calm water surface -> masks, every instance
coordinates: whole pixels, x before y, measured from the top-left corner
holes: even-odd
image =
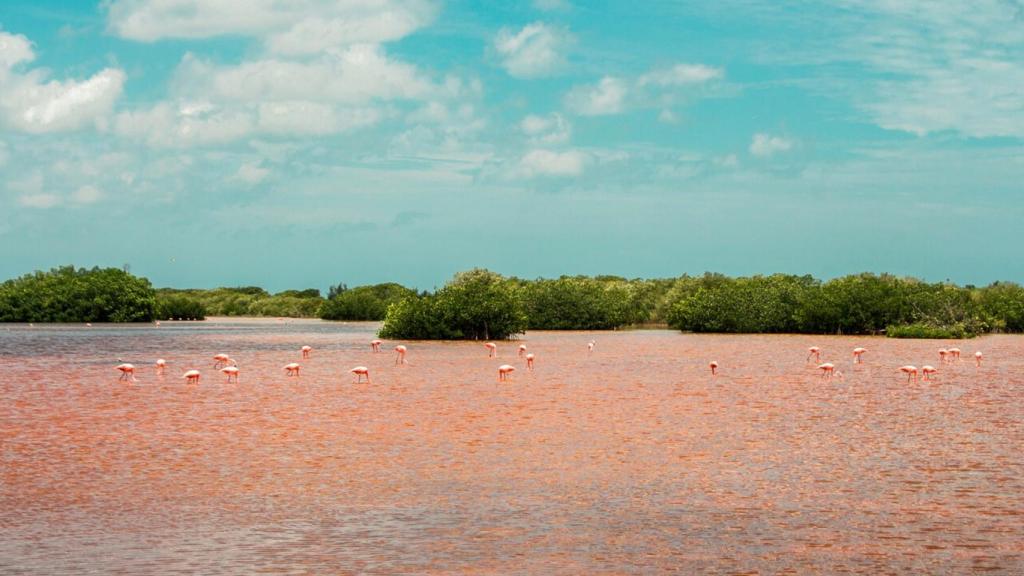
[[[939,366],[936,350],[953,342],[841,337],[682,335],[671,331],[530,333],[520,342],[499,344],[499,358],[489,358],[480,343],[408,343],[410,365],[395,367],[393,353],[371,354],[368,344],[377,326],[296,321],[236,321],[137,327],[0,325],[0,574],[502,573],[572,574],[585,573],[1024,573],[1024,337],[995,336],[958,344],[966,359],[957,366]],[[846,373],[843,380],[823,381],[804,357],[812,344]],[[240,384],[226,384],[209,357],[219,351],[235,356],[242,370]],[[942,370],[934,381],[908,385],[897,366],[934,364]],[[514,352],[521,342],[537,355],[536,372],[529,374]],[[137,383],[118,382],[118,359],[137,364]],[[368,365],[374,383],[355,385],[349,367]],[[497,366],[506,362],[518,367],[510,383],[497,383]],[[186,385],[180,375],[192,367],[204,371],[200,385]],[[851,365],[850,349],[869,347],[863,366]],[[301,361],[302,377],[285,378],[282,365]],[[157,377],[151,363],[160,356],[170,362],[166,377]],[[721,374],[713,379],[705,366],[710,359],[721,363]],[[977,348],[986,353],[980,370],[969,358]],[[313,345],[313,359],[300,360],[298,349]]]

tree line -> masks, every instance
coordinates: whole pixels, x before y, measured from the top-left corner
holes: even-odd
[[[985,287],[961,286],[946,282],[933,283],[887,274],[855,274],[824,281],[808,276],[776,274],[766,276],[732,277],[713,273],[664,279],[628,279],[616,276],[565,276],[555,279],[526,280],[479,269],[460,272],[439,290],[419,292],[395,283],[353,287],[342,284],[331,286],[325,299],[317,289],[291,290],[272,294],[259,287],[200,289],[153,289],[147,280],[117,269],[78,269],[69,266],[27,275],[0,284],[0,321],[41,322],[126,322],[159,319],[202,319],[208,316],[262,316],[317,317],[329,320],[382,320],[381,337],[412,339],[503,339],[531,330],[605,330],[656,324],[690,332],[855,334],[884,334],[895,337],[960,338],[991,332],[1024,332],[1024,288],[1015,283],[997,282]]]

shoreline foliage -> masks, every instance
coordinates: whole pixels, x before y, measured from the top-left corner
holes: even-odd
[[[0,283],[0,322],[149,322],[155,318],[157,305],[154,291],[147,279],[134,276],[121,269],[96,267],[89,269],[64,266],[45,272],[39,271]]]
[[[395,283],[385,283],[375,285],[361,286],[350,289],[343,284],[331,287],[329,299],[324,302],[319,312],[319,317],[326,320],[369,321],[383,321],[390,305],[416,295],[416,291]]]

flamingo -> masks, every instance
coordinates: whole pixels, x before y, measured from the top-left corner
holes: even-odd
[[[940,363],[944,364],[947,363],[947,355],[949,354],[948,350],[944,349],[940,349],[938,352],[940,359]]]
[[[820,348],[816,346],[812,346],[807,349],[809,353],[807,357],[807,361],[809,362],[811,357],[814,357],[816,362],[820,362]]]
[[[286,376],[299,376],[301,366],[297,363],[289,363],[283,367],[286,372]]]
[[[900,371],[907,374],[908,378],[907,382],[910,384],[911,380],[917,381],[918,374],[918,370],[915,366],[911,365],[907,365],[899,368]]]
[[[951,348],[947,350],[951,357],[950,361],[960,361],[961,350],[958,348]]]
[[[930,376],[938,372],[938,370],[932,366],[928,365],[924,365],[921,369],[923,376],[924,381],[930,380]]]
[[[499,381],[508,381],[512,372],[516,370],[513,366],[505,364],[498,367],[498,371],[499,377]]]
[[[200,374],[199,370],[189,370],[183,374],[183,378],[186,379],[187,383],[193,383],[198,384],[200,380]]]
[[[381,351],[381,347],[382,341],[378,339],[374,339],[376,340],[372,340],[370,344],[373,352],[375,353],[379,353]]]
[[[488,357],[496,357],[496,344],[495,344],[491,342],[488,342],[483,345],[488,349]]]
[[[982,362],[983,356],[983,355],[981,351],[976,351],[978,352],[975,352],[976,367],[980,367]]]
[[[518,348],[518,357],[522,357],[526,354],[527,348],[528,347],[524,344],[520,344]]]
[[[590,352],[592,353],[595,347],[596,343],[596,342],[592,340],[588,344],[588,352]]]
[[[227,375],[227,382],[230,383],[233,377],[237,383],[240,370],[237,366],[228,366],[219,370],[223,373]]]
[[[858,347],[853,350],[853,354],[855,363],[862,363],[862,357],[865,352],[867,352],[867,349],[862,347]]]
[[[155,364],[158,375],[163,375],[166,365],[166,360],[161,358],[156,360]]]
[[[535,355],[533,353],[529,353],[525,355],[528,370],[533,370],[534,366]]]
[[[121,375],[118,380],[124,381],[128,381],[135,382],[134,372],[135,368],[134,365],[127,363],[122,363],[115,368],[120,371],[121,371]]]
[[[361,382],[362,376],[366,376],[367,383],[370,383],[370,377],[368,368],[364,366],[358,366],[351,369],[350,372],[357,376],[357,383]]]
[[[215,362],[213,366],[215,369],[223,367],[227,365],[231,359],[227,354],[220,353],[213,356]]]
[[[305,345],[307,346],[302,346],[301,350],[302,354],[302,358],[306,359],[310,358],[312,350],[313,350],[311,346]]]
[[[821,378],[830,380],[835,373],[835,368],[834,364],[830,363],[823,363],[818,366],[818,369],[822,371]]]
[[[711,361],[709,364],[710,369],[713,376],[717,375],[716,374],[717,369],[719,365],[717,361]]]
[[[406,346],[402,345],[398,345],[393,349],[397,352],[395,365],[406,364],[406,356],[407,350]]]

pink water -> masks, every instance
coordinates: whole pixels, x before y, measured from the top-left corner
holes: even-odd
[[[529,333],[523,341],[499,344],[499,358],[489,358],[481,343],[408,343],[410,365],[396,367],[390,342],[381,355],[369,352],[375,324],[239,321],[138,327],[0,326],[0,574],[502,573],[572,574],[587,573],[1024,573],[1024,337],[996,336],[956,343],[966,354],[960,365],[940,366],[936,349],[951,342],[842,337],[685,335],[668,331],[600,333]],[[810,344],[846,373],[843,380],[822,381],[805,359]],[[235,356],[242,370],[240,384],[226,384],[209,359],[217,351]],[[935,381],[908,385],[896,368],[907,363],[940,367]],[[119,359],[138,365],[137,383],[117,382]],[[519,342],[538,357],[533,374],[514,353]],[[368,365],[374,383],[355,385],[349,367]],[[203,370],[201,384],[188,385],[179,377],[189,367]],[[281,366],[295,360],[303,365],[300,378],[286,378]],[[497,365],[517,366],[510,383],[497,382]],[[170,362],[166,377],[157,377],[151,363],[160,356]],[[869,347],[863,366],[851,365],[853,347]],[[986,352],[981,369],[969,358],[977,348]],[[718,360],[721,375],[711,378],[707,361]],[[313,358],[301,360],[299,347],[314,346]]]

